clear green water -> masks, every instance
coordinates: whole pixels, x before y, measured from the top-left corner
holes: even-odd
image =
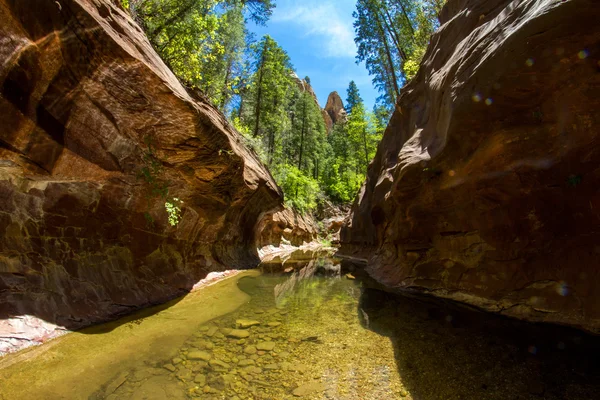
[[[600,391],[600,356],[598,339],[572,330],[528,324],[475,312],[425,298],[406,298],[376,290],[373,284],[350,265],[325,256],[305,259],[292,258],[282,264],[280,260],[263,265],[260,272],[251,271],[189,295],[180,301],[126,319],[61,338],[47,345],[0,360],[0,397],[6,399],[292,399],[595,399]],[[350,268],[357,279],[347,275]]]

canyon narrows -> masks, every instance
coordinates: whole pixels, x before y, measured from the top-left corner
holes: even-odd
[[[396,399],[418,400],[441,399],[573,400],[595,398],[600,388],[600,28],[599,0],[356,0],[354,9],[332,0],[280,1],[270,0],[0,0],[0,400],[63,399],[115,400]],[[324,61],[346,46],[346,60],[363,62],[372,87],[363,91],[365,79],[350,80],[345,99],[335,90],[344,64]],[[323,17],[349,44],[320,32],[328,52],[309,51],[311,34],[295,27]]]
[[[218,111],[204,99],[185,89],[153,50],[142,31],[121,8],[106,0],[25,1],[1,0],[0,5],[0,89],[0,320],[0,353],[52,336],[56,326],[72,330],[185,294],[210,271],[257,266],[255,227],[265,213],[280,210],[283,196],[267,170]],[[164,202],[179,208],[177,227],[171,227]]]
[[[386,286],[403,290],[424,292],[474,305],[482,309],[524,319],[565,324],[600,333],[600,294],[598,290],[600,255],[600,136],[600,8],[596,1],[580,0],[563,1],[449,0],[441,14],[441,28],[433,35],[417,76],[403,88],[393,116],[369,168],[367,181],[353,206],[351,222],[341,231],[342,252],[368,260],[367,272]]]

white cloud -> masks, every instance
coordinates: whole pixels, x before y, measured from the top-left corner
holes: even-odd
[[[300,2],[296,1],[288,2],[282,1],[277,3],[277,7],[271,20],[274,23],[287,23],[296,25],[305,31],[305,35],[317,38],[319,43],[322,47],[323,54],[318,55],[325,57],[354,57],[356,53],[351,13],[347,5],[353,6],[353,2],[345,1],[329,1],[304,1]]]

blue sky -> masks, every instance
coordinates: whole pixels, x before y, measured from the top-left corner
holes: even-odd
[[[356,49],[354,42],[354,34],[352,13],[355,8],[355,0],[276,0],[277,5],[266,27],[249,26],[251,30],[256,33],[258,39],[265,34],[272,36],[288,53],[299,77],[309,76],[320,103],[323,108],[330,92],[337,91],[345,102],[347,85],[352,79],[356,82],[366,106],[371,109],[378,94],[372,87],[371,80],[363,64],[357,65],[355,61]]]

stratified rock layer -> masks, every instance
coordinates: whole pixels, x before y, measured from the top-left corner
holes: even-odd
[[[281,194],[270,175],[254,155],[242,145],[240,137],[213,106],[185,90],[152,49],[139,27],[120,9],[107,0],[0,0],[0,243],[0,352],[35,337],[36,332],[57,325],[72,329],[183,294],[210,271],[256,266],[255,225],[264,213],[280,208]],[[165,207],[166,200],[181,206],[180,223],[171,227]]]
[[[319,227],[311,215],[303,215],[291,209],[285,208],[284,210],[266,214],[257,226],[257,243],[259,247],[270,246],[278,247],[283,244],[285,245],[300,246],[304,244],[313,242],[318,239]]]
[[[450,0],[442,13],[442,27],[434,35],[418,74],[404,89],[368,174],[368,179],[354,204],[352,220],[342,231],[343,252],[369,259],[368,272],[389,287],[423,291],[469,303],[485,309],[524,319],[561,323],[600,333],[600,55],[600,8],[597,1],[585,0],[552,1]]]

